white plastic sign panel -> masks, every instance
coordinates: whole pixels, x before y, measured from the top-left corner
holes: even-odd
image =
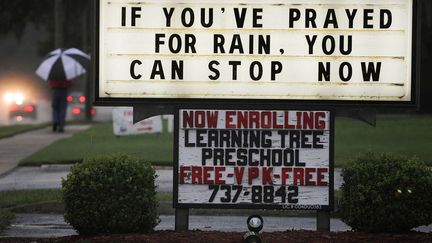
[[[276,1],[246,0],[240,3],[227,0],[183,0],[179,1],[155,0],[99,0],[99,71],[98,98],[201,99],[231,99],[361,101],[378,101],[409,102],[415,100],[412,96],[412,68],[413,0],[280,0]]]
[[[174,131],[174,116],[172,115],[162,115],[162,118],[167,121],[167,129],[169,133],[173,133]]]
[[[113,123],[113,129],[114,135],[119,136],[139,134],[148,133],[161,133],[163,130],[162,120],[161,116],[157,116],[146,119],[139,122],[133,125],[133,108],[129,107],[120,107],[112,109]]]
[[[176,171],[175,175],[177,184],[175,198],[176,207],[254,208],[303,209],[317,210],[328,209],[332,202],[331,197],[333,185],[331,154],[331,135],[330,112],[326,111],[278,110],[213,110],[181,109],[178,115],[178,130],[177,141],[178,145]]]

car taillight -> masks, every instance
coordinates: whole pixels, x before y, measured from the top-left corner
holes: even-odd
[[[68,102],[72,102],[73,101],[73,97],[71,96],[67,96],[67,100]]]
[[[15,112],[19,110],[21,108],[19,106],[15,104],[11,104],[10,106],[10,110],[11,112]]]
[[[84,96],[80,96],[79,99],[80,102],[83,103],[86,101],[86,97]]]
[[[34,110],[33,106],[25,106],[24,108],[24,112],[30,113],[34,111]]]
[[[74,107],[76,108],[72,108],[72,114],[77,115],[81,114],[81,110],[82,109],[78,108]]]
[[[94,115],[92,116],[96,115],[96,110],[95,109],[91,109],[91,115]]]

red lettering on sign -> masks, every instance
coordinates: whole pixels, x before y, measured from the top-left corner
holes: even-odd
[[[210,179],[211,177],[210,171],[211,172],[215,169],[212,167],[203,167],[204,174],[203,176],[204,180],[204,184],[213,184],[213,180]]]
[[[265,111],[263,112],[261,112],[261,128],[267,129],[272,127],[271,118],[272,120],[271,112]]]
[[[225,171],[225,167],[215,167],[215,177],[214,184],[225,184],[225,180],[221,180],[220,178],[222,177],[222,172]]]
[[[316,170],[316,168],[306,168],[305,171],[305,185],[308,186],[314,186],[316,185],[315,181],[312,181],[313,176],[312,175],[311,173],[314,173]]]
[[[292,172],[292,168],[288,168],[284,167],[281,170],[281,183],[282,185],[286,185],[286,181],[289,177],[290,178],[289,174],[287,174]]]
[[[183,115],[182,118],[183,116],[182,127],[185,128],[190,127],[190,128],[194,126],[193,123],[193,111],[183,111]]]
[[[235,114],[235,111],[228,111],[226,112],[226,116],[225,123],[226,121],[225,127],[228,128],[236,128],[235,124],[232,124],[233,120],[232,116],[236,115]]]
[[[205,128],[206,125],[205,120],[206,122],[205,115],[206,113],[203,111],[195,111],[194,120],[196,129],[197,128]]]
[[[244,171],[245,168],[243,167],[234,167],[234,172],[236,179],[238,185],[242,184],[242,182]]]
[[[324,112],[316,112],[315,115],[315,128],[318,129],[325,129],[326,127],[326,123],[324,119],[325,119],[326,115]]]
[[[259,112],[254,111],[250,111],[252,112],[249,112],[249,128],[260,128],[260,117]]]
[[[202,167],[196,166],[192,166],[192,174],[191,176],[192,184],[202,184]]]
[[[272,115],[273,128],[278,129],[283,128],[283,124],[278,124],[277,113],[278,112],[273,112]]]
[[[237,112],[237,128],[246,128],[250,127],[248,125],[249,120],[248,117],[248,112]]]
[[[249,167],[248,170],[248,184],[251,185],[252,185],[253,178],[254,179],[259,177],[259,171],[257,167]]]
[[[183,116],[182,127],[185,128],[189,127],[190,128],[206,128],[204,127],[213,128],[217,128],[218,115],[218,111],[183,111]]]
[[[202,167],[200,166],[180,166],[179,170],[179,183],[181,184],[185,184],[185,179],[189,178],[190,177],[191,184],[225,184],[225,180],[221,179],[225,170],[225,167],[220,167],[206,166]]]
[[[318,168],[317,171],[317,186],[327,186],[328,184],[328,182],[324,181],[323,182],[324,176],[325,175],[323,174],[328,173],[328,168]]]
[[[314,129],[314,113],[312,112],[303,112],[303,129]]]
[[[207,122],[208,128],[217,128],[218,115],[218,111],[207,111]]]
[[[304,184],[304,169],[302,168],[294,168],[293,171],[293,180],[294,185],[298,185],[303,186]]]
[[[180,182],[178,183],[183,184],[185,183],[185,178],[188,177],[186,171],[190,171],[191,169],[191,167],[189,166],[181,166],[180,169],[180,173],[179,177],[181,178],[179,178]]]
[[[294,129],[295,127],[294,125],[289,123],[289,118],[290,120],[289,113],[290,112],[284,112],[284,116],[285,120],[284,125],[286,129]]]
[[[266,184],[272,185],[273,183],[273,182],[271,174],[273,170],[273,168],[271,167],[263,167],[262,170],[262,184],[264,185],[268,185]]]
[[[325,112],[316,112],[308,111],[306,112],[298,111],[294,113],[286,111],[282,113],[277,111],[226,111],[225,124],[225,128],[264,129],[300,129],[304,130],[319,129],[321,130],[326,128],[327,124]],[[209,113],[207,116],[209,121],[215,122],[216,125],[216,120],[211,118]],[[208,123],[210,127],[212,124]]]
[[[303,112],[296,112],[297,120],[296,129],[302,129],[301,121],[302,113]]]

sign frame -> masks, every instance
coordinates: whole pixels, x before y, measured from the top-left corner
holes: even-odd
[[[334,148],[335,126],[335,112],[332,110],[325,110],[329,112],[329,181],[328,185],[329,191],[329,205],[322,205],[320,209],[296,208],[283,208],[281,204],[225,204],[221,203],[215,204],[200,204],[180,203],[178,202],[179,172],[179,129],[179,117],[180,110],[194,109],[209,110],[265,110],[271,111],[282,110],[314,111],[317,109],[305,108],[301,108],[294,106],[287,108],[280,109],[274,108],[262,108],[264,109],[253,107],[246,108],[244,107],[240,108],[233,106],[228,108],[215,105],[213,106],[198,106],[176,107],[174,115],[174,135],[173,164],[174,162],[173,171],[173,207],[177,209],[200,208],[232,209],[264,209],[293,210],[304,210],[333,211],[334,207]]]
[[[100,16],[100,0],[93,0],[93,8],[94,12],[93,25],[94,32],[92,44],[93,44],[92,53],[92,71],[91,75],[95,82],[93,82],[93,95],[94,105],[109,106],[127,106],[136,105],[153,106],[157,105],[173,107],[180,105],[198,105],[203,104],[208,105],[217,104],[224,108],[232,104],[243,105],[248,105],[257,104],[265,106],[268,105],[302,105],[314,107],[330,107],[326,109],[337,107],[342,108],[409,108],[413,109],[417,108],[419,104],[420,84],[419,80],[420,74],[420,62],[421,52],[419,43],[420,41],[420,30],[421,16],[417,13],[421,12],[420,7],[419,0],[411,0],[413,4],[412,22],[411,61],[411,99],[408,101],[374,101],[342,100],[312,99],[285,99],[281,100],[275,99],[239,99],[227,98],[228,99],[216,98],[126,98],[99,97],[99,93],[99,34],[100,28],[99,24]]]

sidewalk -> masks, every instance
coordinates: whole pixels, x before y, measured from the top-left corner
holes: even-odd
[[[70,137],[77,132],[87,129],[90,125],[71,125],[66,127],[65,133],[54,133],[51,131],[51,127],[48,127],[41,129],[20,134],[8,138],[0,139],[0,177],[15,168],[21,160],[37,151],[54,142],[62,139]]]

